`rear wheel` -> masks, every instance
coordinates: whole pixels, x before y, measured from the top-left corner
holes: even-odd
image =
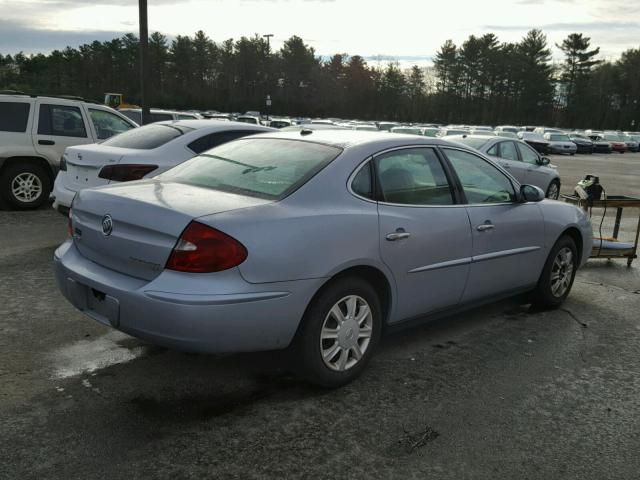
[[[51,190],[51,180],[46,170],[40,165],[28,162],[14,163],[7,166],[0,180],[0,194],[5,201],[11,206],[18,209],[34,209],[40,207],[49,197]]]
[[[380,301],[376,292],[370,284],[358,277],[346,277],[337,280],[322,291],[311,303],[303,319],[302,324],[295,341],[294,348],[299,361],[303,376],[311,382],[325,387],[334,388],[347,384],[359,376],[368,363],[379,340],[382,322]]]
[[[570,291],[574,280],[578,265],[578,255],[576,245],[572,238],[567,235],[560,237],[551,250],[544,267],[533,296],[533,303],[536,307],[545,308],[557,308],[564,302]]]
[[[558,180],[553,180],[550,184],[548,188],[546,193],[546,197],[552,199],[557,199],[559,198],[560,190],[560,184]]]

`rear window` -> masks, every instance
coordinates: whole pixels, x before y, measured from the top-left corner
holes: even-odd
[[[26,132],[30,108],[30,103],[14,102],[0,102],[0,131],[11,132]]]
[[[175,181],[232,193],[276,200],[283,198],[306,182],[341,153],[340,148],[303,141],[276,139],[241,139],[220,146],[177,166],[161,175],[161,179]]]
[[[139,128],[135,128],[106,140],[102,144],[108,146],[144,150],[148,150],[157,148],[186,133],[194,129],[188,127],[163,124],[150,124]]]
[[[464,137],[459,137],[461,138],[449,139],[459,143],[460,143],[476,149],[480,148],[488,142],[488,139],[484,138]]]
[[[556,141],[569,142],[570,140],[568,136],[567,135],[559,134],[551,134],[550,136],[550,140],[552,141]]]

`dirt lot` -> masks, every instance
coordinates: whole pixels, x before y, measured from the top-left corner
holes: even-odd
[[[53,250],[66,238],[66,219],[49,209],[30,212],[0,211],[0,479],[241,478],[337,478],[638,479],[640,462],[640,259],[628,270],[623,262],[592,261],[579,272],[571,295],[562,310],[534,313],[513,301],[505,301],[387,337],[363,378],[340,390],[323,392],[298,381],[283,370],[283,354],[269,353],[220,357],[182,354],[153,347],[102,326],[75,311],[57,292],[51,271]],[[552,157],[562,176],[566,193],[586,173],[599,174],[608,194],[640,195],[640,154]],[[629,216],[623,221],[622,238],[630,238],[635,222]]]

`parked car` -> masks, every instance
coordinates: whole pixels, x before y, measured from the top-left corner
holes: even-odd
[[[400,127],[400,124],[397,122],[377,122],[377,126],[379,130],[384,131],[390,131],[394,128]]]
[[[261,118],[258,116],[245,115],[241,115],[236,118],[236,122],[240,122],[248,124],[257,125],[262,125]]]
[[[547,198],[557,199],[559,196],[561,183],[559,174],[555,167],[551,165],[549,159],[541,155],[523,141],[509,139],[498,136],[490,137],[470,135],[447,137],[447,140],[454,141],[476,149],[489,156],[516,178],[522,184],[529,184],[537,186],[544,192]]]
[[[282,128],[280,131],[293,131],[300,132],[302,131],[307,132],[311,132],[317,130],[351,130],[351,128],[346,127],[334,124],[330,125],[326,124],[303,124],[301,125],[294,125],[287,127]]]
[[[576,144],[571,141],[569,137],[566,133],[559,133],[549,132],[542,135],[549,143],[550,153],[563,154],[575,155],[577,148]]]
[[[565,133],[564,131],[556,128],[542,127],[536,127],[533,131],[533,132],[544,136],[547,133]]]
[[[633,152],[637,152],[640,150],[639,145],[639,140],[628,134],[621,134],[620,136],[627,146],[628,151]]]
[[[495,135],[507,138],[511,138],[518,139],[518,134],[508,131],[499,131],[501,132],[496,132]]]
[[[362,372],[375,350],[385,326],[393,327],[431,313],[440,315],[522,292],[532,292],[533,302],[546,308],[559,307],[568,296],[577,270],[589,257],[592,241],[591,226],[585,212],[564,202],[543,201],[544,195],[536,186],[520,185],[507,172],[473,149],[443,140],[378,133],[327,130],[305,135],[293,131],[254,136],[219,146],[153,179],[79,191],[74,201],[69,226],[72,237],[55,251],[54,272],[62,294],[78,309],[97,321],[156,344],[187,351],[232,352],[290,348],[297,358],[294,364],[311,381],[334,388],[352,381]]]
[[[269,122],[270,127],[279,129],[292,126],[292,121],[288,118],[279,118],[273,117]]]
[[[399,127],[394,127],[389,131],[392,133],[397,133],[408,134],[419,135],[424,136],[424,131],[426,130],[420,127],[406,126],[397,126]]]
[[[516,134],[521,130],[519,127],[506,125],[501,125],[503,126],[498,126],[493,130],[497,133],[504,132],[510,132]]]
[[[474,128],[470,129],[469,133],[473,135],[488,136],[496,136],[496,135],[493,131],[484,129],[477,129]]]
[[[627,145],[622,137],[618,133],[612,132],[606,132],[600,137],[609,143],[613,152],[617,152],[622,154],[626,152],[628,149]]]
[[[594,145],[593,141],[586,136],[581,134],[575,133],[568,134],[569,138],[576,146],[576,153],[583,153],[592,154],[594,150]]]
[[[191,120],[203,118],[203,117],[195,113],[158,109],[150,109],[150,113],[151,123],[152,123],[170,120]],[[142,124],[142,112],[140,108],[123,108],[118,111],[141,126]]]
[[[532,147],[538,152],[544,155],[550,153],[549,141],[544,138],[541,134],[535,133],[531,131],[522,131],[517,134],[518,137]]]
[[[267,127],[254,126],[236,122],[204,120],[184,120],[153,123],[122,134],[98,144],[69,147],[64,154],[54,186],[54,208],[66,215],[77,192],[85,188],[140,179],[157,175],[213,147],[245,136],[273,130]]]
[[[135,123],[111,108],[99,104],[66,98],[20,95],[2,95],[0,97],[0,196],[9,206],[19,209],[33,209],[42,205],[49,197],[63,152],[67,146],[92,143],[137,127]]]
[[[593,153],[612,153],[611,143],[605,140],[603,134],[587,134],[588,138],[593,142]]]
[[[440,128],[437,134],[438,137],[454,136],[466,134],[469,134],[469,130],[464,128],[443,127],[441,128]]]

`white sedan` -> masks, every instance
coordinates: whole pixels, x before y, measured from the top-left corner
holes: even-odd
[[[81,189],[119,182],[129,181],[155,176],[209,149],[244,136],[275,130],[267,127],[236,122],[204,120],[181,120],[154,123],[122,133],[98,144],[76,146],[67,148],[60,162],[60,170],[56,178],[53,192],[55,199],[53,206],[61,213],[66,214],[76,193]]]

